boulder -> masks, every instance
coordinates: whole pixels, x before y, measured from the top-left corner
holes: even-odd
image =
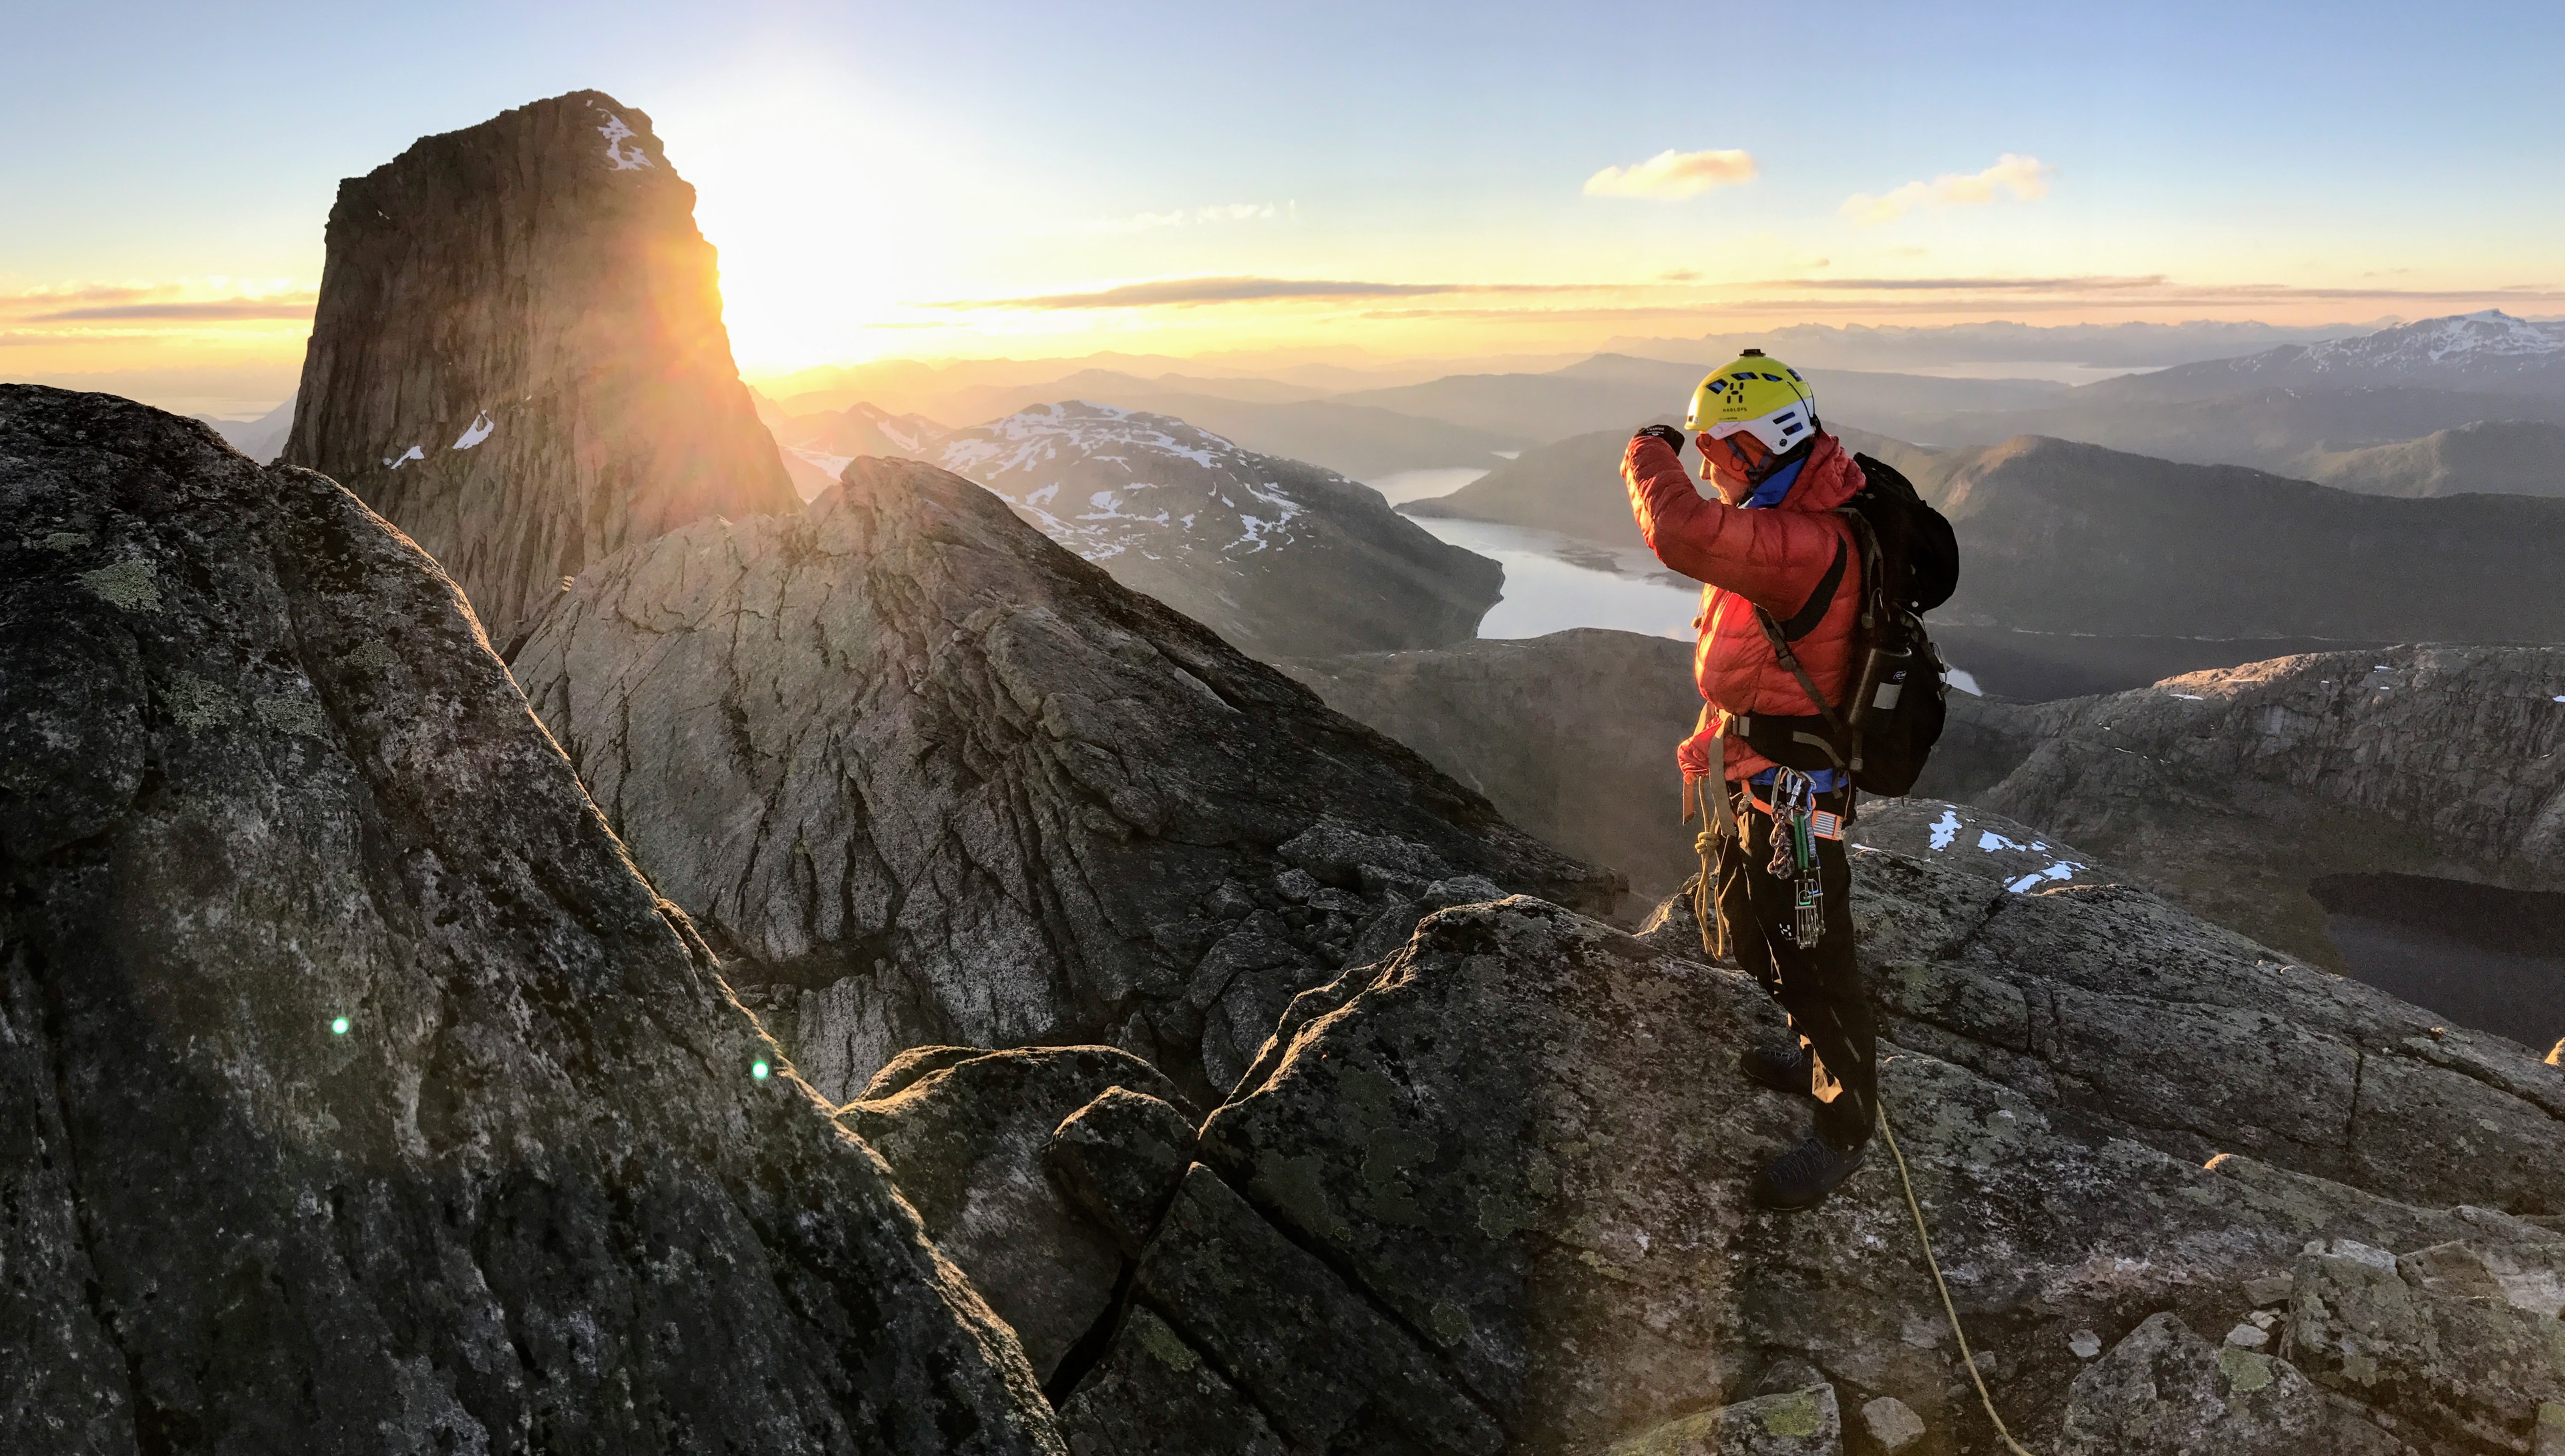
[[[1109,1233],[1126,1254],[1136,1256],[1145,1245],[1192,1160],[1198,1119],[1164,1098],[1114,1086],[1059,1123],[1045,1150],[1046,1166],[1072,1204]]]
[[[596,91],[580,91],[517,109],[466,129],[424,138],[365,176],[343,181],[327,227],[327,253],[292,432],[281,458],[339,479],[432,555],[465,591],[494,642],[509,648],[567,581],[606,555],[694,520],[799,509],[799,500],[736,369],[723,320],[716,256],[693,222],[694,189],[678,177],[644,114]]]
[[[2320,1391],[2286,1361],[2232,1345],[2214,1347],[2173,1314],[2153,1315],[2073,1379],[2062,1424],[2060,1456],[2172,1456],[2215,1452],[2226,1456],[2297,1456],[2301,1453],[2360,1449],[2332,1441],[2333,1419]]]
[[[2565,1299],[2565,1243],[2509,1240],[2489,1230],[2400,1256],[2346,1239],[2311,1245],[2297,1263],[2290,1312],[2291,1348],[2300,1365],[2325,1385],[2430,1430],[2453,1432],[2488,1450],[2532,1451],[2542,1406],[2565,1404],[2565,1323],[2557,1315]]]
[[[891,1070],[916,1073],[891,1086],[880,1076],[865,1097],[838,1108],[838,1118],[880,1155],[937,1245],[1017,1334],[1037,1374],[1049,1379],[1109,1308],[1124,1262],[1110,1230],[1077,1211],[1045,1171],[1046,1155],[1058,1124],[1113,1092],[1170,1109],[1182,1094],[1151,1065],[1117,1048],[1084,1047],[978,1053],[918,1072],[916,1064]]]
[[[1234,1083],[1293,993],[1332,978],[1362,929],[1387,914],[1402,940],[1430,883],[1468,875],[1601,910],[1617,892],[1610,876],[1570,860],[1507,824],[1487,802],[1193,623],[1050,543],[982,487],[916,461],[864,459],[803,515],[697,523],[596,566],[551,609],[515,664],[529,695],[653,882],[701,924],[816,1087],[843,1100],[902,1049],[925,1044],[1111,1043],[1151,1060],[1206,1103]]]
[[[730,995],[704,942],[639,876],[436,564],[344,489],[306,470],[256,467],[199,425],[104,395],[0,387],[0,1448],[11,1452],[830,1451],[1037,1453],[1063,1449],[1017,1339],[935,1249],[878,1159],[829,1118]]]

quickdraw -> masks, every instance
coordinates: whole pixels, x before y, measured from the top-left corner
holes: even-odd
[[[1766,871],[1794,884],[1794,915],[1787,933],[1802,950],[1815,947],[1823,937],[1823,895],[1814,825],[1816,792],[1810,776],[1787,767],[1776,769],[1769,808],[1772,824],[1772,855]]]

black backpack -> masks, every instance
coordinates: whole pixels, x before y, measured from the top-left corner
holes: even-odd
[[[1887,798],[1909,794],[1945,724],[1947,670],[1925,627],[1922,614],[1947,601],[1956,589],[1960,557],[1953,527],[1896,468],[1863,453],[1854,457],[1868,483],[1842,507],[1861,555],[1859,582],[1864,595],[1855,634],[1855,688],[1845,713],[1827,702],[1788,644],[1816,628],[1831,606],[1847,565],[1843,551],[1801,609],[1784,622],[1757,607],[1755,615],[1778,659],[1819,707],[1818,715],[1737,715],[1729,728],[1773,763],[1805,771],[1834,769],[1848,772],[1856,790]]]

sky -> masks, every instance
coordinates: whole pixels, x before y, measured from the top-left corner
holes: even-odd
[[[2499,307],[2528,317],[2565,315],[2565,6],[2257,5],[1118,4],[114,5],[10,0],[12,79],[0,108],[0,376],[113,388],[157,402],[237,414],[291,390],[323,266],[322,229],[338,180],[381,165],[419,135],[466,126],[526,101],[592,86],[649,116],[718,249],[734,349],[751,378],[878,358],[1067,358],[1096,353],[1460,359],[1588,350],[1615,336],[1684,336],[1788,322],[2377,321]]]

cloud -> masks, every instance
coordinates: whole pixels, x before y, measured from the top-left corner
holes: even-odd
[[[1251,202],[1212,205],[1133,214],[1123,217],[1085,220],[1045,227],[1043,231],[1064,233],[1122,234],[1171,227],[1245,221],[1297,220],[1296,199],[1284,203]]]
[[[2017,200],[2034,201],[2046,194],[2053,168],[2031,156],[2006,152],[1988,167],[1975,174],[1945,174],[1930,181],[1910,181],[1883,195],[1855,194],[1842,203],[1841,213],[1857,223],[1868,225],[1891,221],[1917,208],[1982,204],[1994,200],[1998,188],[2008,189]]]
[[[1004,299],[950,301],[925,304],[920,307],[954,310],[1004,309],[1066,310],[1172,307],[1287,299],[1314,300],[1347,300],[1466,293],[1550,293],[1582,291],[1594,285],[1508,285],[1277,279],[1253,277],[1160,279],[1095,291]]]
[[[1749,152],[1738,149],[1679,152],[1669,149],[1644,161],[1625,166],[1607,166],[1586,179],[1582,190],[1586,195],[1632,197],[1676,200],[1692,197],[1721,186],[1742,183],[1756,177],[1756,164]]]
[[[1807,288],[1839,291],[2057,292],[2107,292],[2161,288],[2167,281],[2165,274],[2135,276],[2094,275],[2053,277],[1960,277],[1781,279],[1768,281],[1764,286]]]
[[[314,316],[315,304],[309,301],[227,300],[191,303],[179,302],[93,306],[30,315],[28,323],[111,321],[222,321],[245,320],[308,320]]]

